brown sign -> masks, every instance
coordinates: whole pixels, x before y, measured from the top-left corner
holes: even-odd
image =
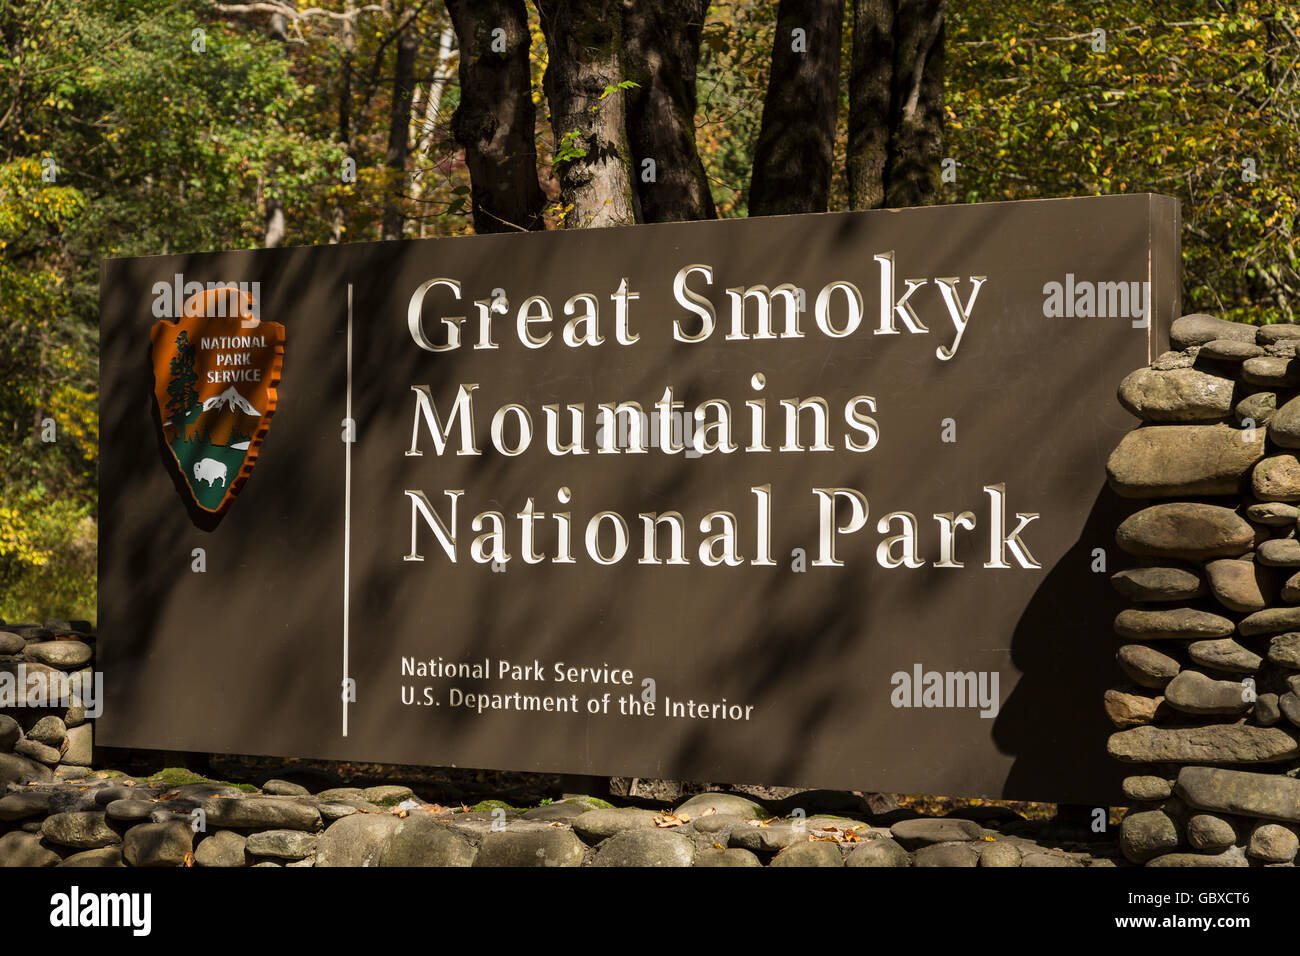
[[[1156,352],[1178,310],[1177,202],[1138,195],[106,261],[102,275],[101,607],[106,703],[98,734],[105,745],[1090,802],[1112,798],[1117,773],[1103,753],[1108,725],[1097,704],[1110,672],[1105,636],[1116,607],[1104,572],[1120,505],[1105,488],[1105,456],[1132,422],[1113,399],[1117,382]],[[245,291],[287,339],[275,430],[235,508],[222,518],[184,503],[212,472],[201,457],[178,475],[163,386],[191,297],[230,285]],[[231,449],[254,418],[231,398],[208,437]],[[160,318],[167,362],[155,397],[148,328]],[[259,353],[235,366],[204,359],[202,370],[275,368]],[[208,339],[248,336],[203,326]]]

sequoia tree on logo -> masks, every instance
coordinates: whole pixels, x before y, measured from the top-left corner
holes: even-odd
[[[223,515],[251,473],[275,411],[284,351],[285,333],[283,324],[256,319],[250,293],[230,287],[209,289],[186,300],[180,319],[159,321],[152,327],[151,338],[156,401],[164,440],[195,503],[206,512]]]

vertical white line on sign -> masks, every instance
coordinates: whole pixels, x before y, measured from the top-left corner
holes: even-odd
[[[345,455],[345,492],[343,578],[343,679],[341,688],[342,704],[342,736],[348,736],[348,718],[349,642],[350,554],[351,445],[354,437],[352,418],[352,364],[353,285],[349,283],[347,289],[347,300],[348,306],[346,344],[347,354],[346,377],[346,399],[344,433]]]

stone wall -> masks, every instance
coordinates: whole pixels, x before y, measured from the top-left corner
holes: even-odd
[[[0,791],[8,784],[50,780],[55,770],[90,766],[92,758],[93,728],[80,697],[66,691],[83,681],[90,685],[95,641],[89,621],[50,620],[43,624],[6,624],[0,619]]]
[[[1146,501],[1117,528],[1116,542],[1136,565],[1113,575],[1112,584],[1132,604],[1114,620],[1122,684],[1106,692],[1104,706],[1117,731],[1109,738],[1108,752],[1131,770],[1123,784],[1124,798],[1133,805],[1121,823],[1120,846],[1128,860],[1150,866],[1295,866],[1300,820],[1300,520],[1300,325],[1250,326],[1192,314],[1173,323],[1170,350],[1121,382],[1118,399],[1142,424],[1123,438],[1108,462],[1109,486],[1121,496]]]

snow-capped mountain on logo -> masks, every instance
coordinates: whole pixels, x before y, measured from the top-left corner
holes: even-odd
[[[219,395],[207,399],[203,402],[202,409],[205,412],[218,408],[224,405],[232,411],[237,411],[247,415],[260,417],[261,413],[239,393],[235,387],[231,386]]]

